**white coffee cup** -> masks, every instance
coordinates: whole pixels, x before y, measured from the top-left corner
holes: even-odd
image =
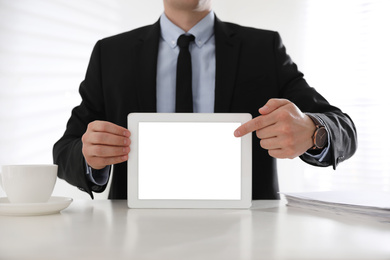
[[[0,175],[0,182],[7,196],[10,203],[46,203],[50,198],[56,182],[58,165],[3,165]]]

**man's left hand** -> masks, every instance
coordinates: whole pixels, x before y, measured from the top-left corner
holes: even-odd
[[[258,110],[261,115],[251,120],[237,128],[234,134],[237,137],[241,137],[256,130],[256,134],[260,141],[260,146],[265,149],[267,149],[270,156],[277,158],[289,158],[291,159],[301,155],[313,146],[313,141],[312,137],[315,131],[315,126],[312,120],[308,116],[301,112],[299,108],[293,103],[285,99],[271,99],[263,106]]]

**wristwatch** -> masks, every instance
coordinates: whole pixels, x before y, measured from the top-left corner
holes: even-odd
[[[314,123],[316,127],[316,129],[313,135],[313,140],[314,146],[310,148],[313,150],[323,149],[327,144],[328,140],[328,133],[326,127],[314,116],[307,114],[312,120]]]

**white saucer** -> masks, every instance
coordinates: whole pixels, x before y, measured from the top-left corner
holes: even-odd
[[[0,199],[0,215],[15,216],[27,216],[46,215],[58,213],[69,206],[73,200],[72,198],[58,197],[51,197],[48,202],[44,203],[10,203],[8,198],[4,197]]]

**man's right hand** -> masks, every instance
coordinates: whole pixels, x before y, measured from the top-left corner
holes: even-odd
[[[82,137],[82,144],[83,142],[82,152],[88,165],[97,170],[105,167],[109,165],[120,163],[128,160],[128,154],[130,151],[130,131],[127,129],[109,122],[103,121],[94,121],[89,124],[85,133]]]

